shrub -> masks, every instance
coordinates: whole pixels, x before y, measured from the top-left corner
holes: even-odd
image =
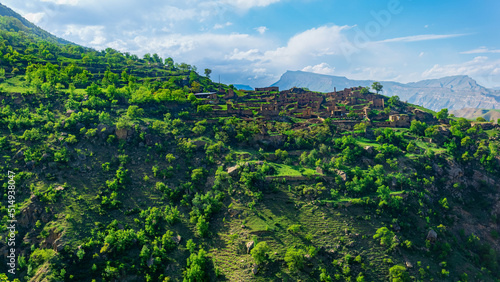
[[[289,247],[286,252],[284,259],[288,266],[291,271],[296,271],[302,269],[304,265],[304,259],[305,251],[301,249],[297,249],[293,247]]]
[[[411,281],[408,272],[407,272],[405,267],[401,265],[395,265],[389,269],[389,273],[390,281],[397,282],[402,282]]]
[[[209,224],[206,220],[204,216],[199,216],[198,219],[196,226],[197,233],[200,237],[204,237],[208,235],[208,232]]]
[[[393,243],[393,239],[395,235],[394,232],[393,232],[386,227],[382,227],[377,230],[375,236],[374,234],[373,238],[376,239],[380,238],[380,244],[384,246],[391,247],[392,247]]]
[[[295,233],[299,232],[299,231],[301,227],[302,226],[298,224],[294,224],[290,226],[289,226],[287,230],[287,231],[291,233]]]
[[[206,267],[206,252],[201,248],[198,253],[199,254],[192,253],[187,260],[187,268],[184,272],[184,277],[183,282],[199,281],[206,281],[206,275],[205,271]]]
[[[269,248],[266,242],[259,242],[250,252],[256,264],[260,264],[264,262],[266,259],[266,255],[269,250]]]

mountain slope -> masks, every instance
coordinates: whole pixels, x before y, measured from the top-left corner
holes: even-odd
[[[40,39],[55,43],[66,44],[75,44],[71,42],[61,38],[57,37],[42,29],[30,22],[20,15],[8,7],[0,3],[0,29],[5,30],[12,30],[16,32],[22,31],[28,34],[32,34],[40,38]]]
[[[410,83],[405,84],[391,81],[381,81],[384,87],[382,93],[389,96],[397,95],[404,101],[422,106],[436,111],[445,108],[453,109],[470,108],[487,108],[496,109],[500,108],[500,91],[488,89],[482,86],[478,85],[476,81],[467,76],[452,76],[439,79],[433,79]],[[358,86],[369,86],[375,81],[369,80],[351,80],[345,77],[334,76],[311,73],[299,71],[287,71],[273,86],[278,86],[283,89],[287,89],[291,87],[305,87],[313,91],[332,92],[335,86],[339,90],[346,88]]]
[[[143,59],[111,49],[99,52],[73,45],[49,44],[16,32],[0,30],[2,60],[0,102],[0,202],[0,253],[12,263],[0,263],[1,281],[101,281],[412,281],[496,281],[500,276],[499,218],[500,176],[500,127],[489,124],[472,125],[465,119],[442,120],[400,101],[352,89],[340,95],[326,95],[295,89],[279,92],[241,92],[197,74],[192,66],[162,59],[155,54]],[[203,99],[192,93],[201,92],[217,92]],[[331,103],[344,105],[333,108],[341,115],[334,118]],[[391,105],[390,111],[381,108],[382,101]]]
[[[453,114],[457,117],[463,117],[469,119],[475,119],[479,117],[483,117],[484,118],[488,121],[493,121],[495,122],[500,119],[500,110],[479,109],[471,108],[463,108],[465,109],[454,110],[450,111],[450,114]]]

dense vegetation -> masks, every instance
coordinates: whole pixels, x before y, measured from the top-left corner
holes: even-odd
[[[1,241],[8,242],[8,171],[15,172],[17,235],[17,272],[8,278],[24,281],[316,281],[497,281],[500,277],[498,240],[500,208],[498,204],[500,172],[498,127],[486,130],[465,119],[449,119],[447,111],[435,113],[443,124],[430,126],[423,122],[413,121],[410,128],[369,128],[360,123],[354,131],[342,131],[329,118],[320,123],[284,117],[275,120],[243,119],[236,117],[206,118],[203,101],[192,93],[230,88],[211,82],[208,69],[202,77],[194,66],[148,54],[141,58],[109,48],[101,51],[43,40],[39,35],[5,27],[22,24],[14,18],[1,17],[0,66],[1,93],[0,128],[2,203]],[[273,134],[285,136],[282,143],[256,141],[263,125]],[[404,108],[404,103],[394,98],[388,100],[393,109]],[[1,264],[2,281],[8,273],[6,264]],[[290,130],[295,123],[305,123],[300,129]]]

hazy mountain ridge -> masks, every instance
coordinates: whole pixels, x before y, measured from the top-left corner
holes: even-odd
[[[453,114],[458,117],[463,117],[469,119],[477,119],[478,117],[482,117],[486,119],[488,121],[497,121],[500,117],[500,110],[479,109],[471,108],[465,108],[463,109],[450,111],[451,114]]]
[[[443,108],[455,109],[468,108],[485,108],[496,109],[500,108],[500,91],[486,88],[480,85],[473,79],[468,76],[461,75],[420,81],[405,84],[391,81],[382,81],[384,88],[382,94],[389,96],[398,95],[402,100],[434,110],[439,110]],[[305,72],[301,71],[287,71],[273,86],[278,86],[283,89],[287,89],[293,87],[305,87],[313,91],[332,92],[335,86],[337,90],[350,87],[359,86],[369,86],[375,81],[371,80],[352,80],[345,77],[325,75]]]

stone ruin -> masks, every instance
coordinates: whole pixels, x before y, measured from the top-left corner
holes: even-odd
[[[210,117],[238,116],[244,118],[251,118],[260,117],[264,119],[274,119],[281,114],[288,116],[305,119],[316,118],[320,119],[331,118],[339,123],[344,123],[350,128],[355,121],[366,120],[376,126],[383,127],[409,127],[412,120],[415,119],[431,123],[435,121],[433,115],[409,106],[403,113],[387,115],[382,112],[385,107],[385,100],[384,96],[372,93],[361,93],[363,87],[346,88],[337,92],[335,87],[333,92],[325,93],[319,93],[296,87],[282,91],[277,87],[255,88],[255,91],[238,91],[239,95],[232,89],[211,93],[201,100],[205,103],[212,105],[213,111],[204,114]],[[373,110],[380,112],[377,116],[373,116]]]

